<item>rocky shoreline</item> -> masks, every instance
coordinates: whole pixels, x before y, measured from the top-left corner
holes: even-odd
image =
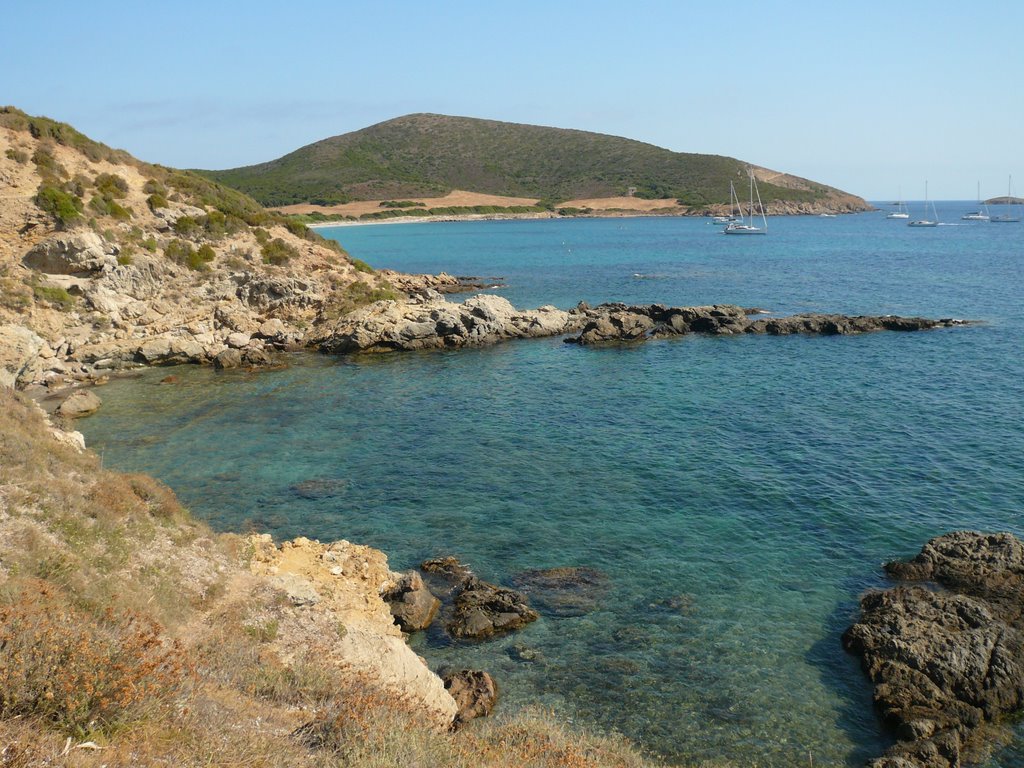
[[[951,768],[985,758],[995,728],[1024,707],[1024,544],[1010,533],[986,534],[961,530],[931,539],[913,560],[886,564],[885,572],[901,583],[890,589],[865,595],[861,601],[861,618],[842,636],[845,649],[861,657],[863,669],[874,684],[874,701],[881,719],[896,735],[897,743],[869,765],[873,768]]]
[[[691,307],[668,307],[658,304],[647,305],[605,304],[593,308],[583,303],[568,311],[547,305],[534,310],[518,310],[503,297],[480,294],[459,304],[446,301],[438,293],[427,290],[403,302],[380,302],[353,312],[309,341],[322,352],[336,354],[445,349],[482,346],[512,339],[537,338],[574,334],[564,341],[581,345],[632,342],[691,334],[726,335],[755,334],[778,335],[802,334],[843,335],[883,331],[916,331],[965,325],[969,321],[891,316],[854,316],[815,313],[778,318],[751,318],[765,311],[730,305],[715,305]]]

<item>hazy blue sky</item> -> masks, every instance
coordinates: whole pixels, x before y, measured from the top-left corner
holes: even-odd
[[[308,143],[412,112],[435,112],[589,130],[635,138],[675,150],[725,154],[834,185],[871,199],[920,198],[927,178],[932,198],[971,199],[980,180],[984,197],[1005,193],[1008,173],[1016,175],[1015,191],[1024,190],[1024,38],[1024,2],[785,2],[509,2],[196,2],[156,3],[4,0],[4,44],[0,48],[0,102],[69,122],[104,143],[126,149],[142,159],[180,167],[225,168],[273,159]]]

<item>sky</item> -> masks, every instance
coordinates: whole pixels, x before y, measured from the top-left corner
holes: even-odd
[[[87,135],[150,162],[178,167],[222,169],[272,160],[312,142],[413,112],[431,112],[594,131],[633,138],[677,151],[721,154],[823,182],[872,200],[921,199],[926,179],[932,199],[974,199],[979,181],[983,198],[1005,194],[1010,173],[1017,193],[1024,191],[1024,2],[771,2],[603,2],[468,2],[456,1],[325,2],[139,2],[4,0],[0,54],[0,103],[70,123]]]

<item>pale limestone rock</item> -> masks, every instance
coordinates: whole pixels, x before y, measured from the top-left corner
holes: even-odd
[[[90,230],[59,233],[43,241],[35,246],[23,257],[22,262],[30,268],[49,274],[76,275],[95,273],[106,268],[111,269],[117,266],[117,246],[108,243],[98,234]]]
[[[92,390],[76,390],[67,397],[57,408],[57,413],[68,418],[80,418],[96,412],[101,406],[101,399]]]
[[[16,386],[23,375],[39,354],[43,348],[44,340],[29,329],[14,325],[2,325],[0,329],[0,387],[12,388]]]
[[[251,337],[249,333],[236,332],[229,334],[226,340],[227,346],[237,349],[244,348],[249,342]]]

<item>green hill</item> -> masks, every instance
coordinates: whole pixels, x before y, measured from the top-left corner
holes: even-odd
[[[747,163],[730,157],[675,152],[638,141],[590,132],[431,114],[414,114],[323,140],[266,163],[223,171],[199,171],[204,175],[245,192],[266,205],[305,203],[328,205],[358,200],[382,200],[442,195],[454,189],[551,201],[622,196],[632,187],[637,197],[676,199],[689,206],[727,203],[730,178],[745,187]],[[795,205],[842,201],[841,207],[848,210],[869,209],[864,201],[827,186],[793,176],[757,169],[762,200]]]

